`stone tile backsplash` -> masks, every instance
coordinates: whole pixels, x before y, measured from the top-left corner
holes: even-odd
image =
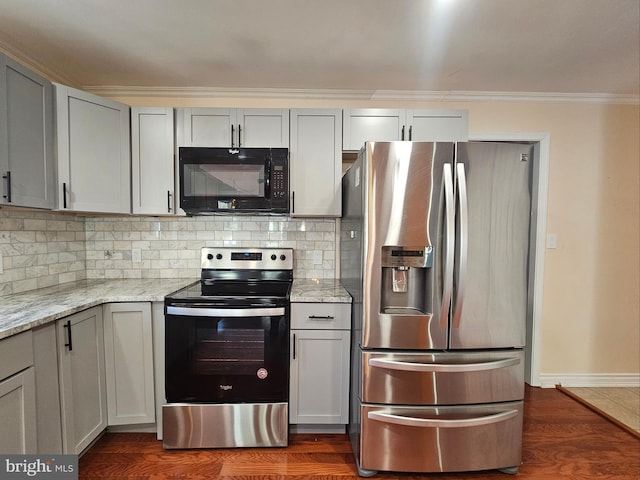
[[[3,261],[3,271],[0,275],[0,295],[4,295],[86,278],[198,278],[200,265],[199,257],[202,246],[277,247],[294,248],[294,278],[334,278],[336,274],[336,219],[304,219],[270,216],[142,217],[85,217],[55,212],[38,212],[0,209],[0,251]]]
[[[85,247],[85,231],[83,219],[72,215],[38,211],[28,211],[0,209],[0,254],[2,258],[2,267],[0,275],[0,295],[7,295],[86,278]]]

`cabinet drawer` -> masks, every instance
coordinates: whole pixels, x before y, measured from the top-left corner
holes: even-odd
[[[33,365],[33,349],[32,332],[30,330],[7,338],[0,341],[0,380],[5,378]]]
[[[396,404],[429,405],[464,404],[497,402],[519,400],[524,397],[524,353],[520,350],[514,351],[435,353],[395,352],[363,352],[362,357],[363,380],[362,385],[362,402]]]
[[[371,470],[415,472],[468,471],[519,467],[521,460],[523,409],[523,402],[511,402],[502,404],[442,407],[415,407],[362,405],[361,410],[362,427],[361,468]]]
[[[351,318],[350,311],[351,304],[346,303],[291,303],[291,329],[350,329]]]

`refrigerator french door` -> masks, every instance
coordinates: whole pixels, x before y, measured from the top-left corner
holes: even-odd
[[[524,354],[530,208],[531,146],[518,144],[473,142],[467,143],[368,142],[343,179],[343,219],[341,237],[341,280],[353,298],[352,387],[350,433],[360,476],[372,476],[380,470],[423,472],[498,469],[514,472],[520,463],[524,372]],[[420,451],[419,460],[406,453]]]

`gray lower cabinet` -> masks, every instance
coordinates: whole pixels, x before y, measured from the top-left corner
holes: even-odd
[[[290,423],[300,431],[344,431],[344,427],[348,422],[349,358],[350,344],[350,304],[336,303],[291,303],[291,341],[290,402]]]
[[[107,426],[107,404],[104,356],[103,306],[97,306],[56,321],[56,329],[58,344],[58,357],[62,422],[63,453],[68,454],[79,454],[94,441]]]
[[[36,408],[36,399],[32,336],[30,331],[0,340],[0,453],[5,454],[35,454],[37,449]]]
[[[62,436],[60,402],[60,387],[58,373],[56,323],[52,322],[32,329],[35,373],[36,403],[37,440],[37,453],[56,454],[62,454]]]
[[[154,374],[151,305],[148,301],[136,303],[112,303],[104,305],[105,362],[107,395],[108,425],[154,424],[155,418]]]

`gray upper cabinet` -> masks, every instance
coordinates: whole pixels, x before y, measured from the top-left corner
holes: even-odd
[[[366,141],[446,141],[451,142],[468,140],[468,112],[464,110],[440,110],[424,109],[416,110],[394,109],[344,109],[343,114],[343,150],[350,151],[359,151]]]
[[[2,175],[2,182],[0,204],[49,209],[55,208],[55,184],[53,87],[50,82],[11,59],[0,54],[0,168]]]
[[[289,147],[289,109],[270,109],[266,108],[246,109],[204,108],[184,108],[177,110],[178,136],[178,146],[211,147]]]
[[[173,108],[157,107],[131,107],[131,138],[132,160],[132,213],[137,214],[164,215],[175,215],[175,204],[174,143],[174,117]]]
[[[290,113],[291,132],[290,147],[290,170],[291,216],[316,216],[341,217],[342,120],[341,111],[337,109],[292,109]]]
[[[55,93],[58,167],[58,208],[62,210],[113,213],[131,213],[131,202],[130,171],[131,167],[129,106],[63,85],[55,84]]]

